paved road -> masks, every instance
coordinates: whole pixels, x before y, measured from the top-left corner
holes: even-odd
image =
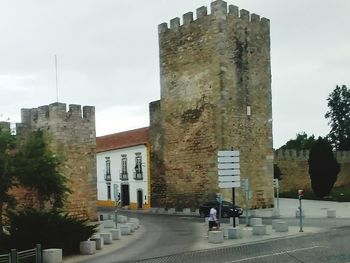
[[[174,254],[188,251],[192,244],[196,243],[199,238],[203,238],[203,233],[200,233],[198,227],[198,219],[164,215],[133,215],[133,217],[139,217],[141,221],[141,227],[143,227],[147,230],[143,236],[128,246],[113,253],[82,262],[93,263],[124,262],[131,262],[137,260]]]
[[[270,241],[262,243],[214,249],[205,251],[182,253],[165,257],[161,257],[145,260],[135,262],[153,263],[174,262],[179,262],[183,263],[190,262],[213,263],[211,262],[234,263],[261,263],[265,262],[272,263],[295,263],[299,262],[316,263],[341,263],[350,262],[350,227],[342,227],[330,231],[299,237]]]

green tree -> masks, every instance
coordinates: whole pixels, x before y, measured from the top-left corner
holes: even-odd
[[[339,150],[350,150],[350,90],[344,85],[341,86],[337,86],[329,96],[327,100],[328,102],[329,111],[325,114],[325,118],[329,119],[329,124],[331,129],[328,135],[334,149]]]
[[[340,170],[340,165],[334,156],[332,151],[332,147],[329,142],[325,139],[319,137],[315,144],[313,146],[310,151],[308,163],[309,163],[309,173],[311,180],[311,184],[313,191],[315,195],[321,198],[329,194],[333,187],[333,186],[337,179],[337,176]]]
[[[14,200],[10,194],[9,196],[9,190],[15,183],[15,177],[13,173],[12,164],[13,164],[12,160],[13,152],[15,145],[15,136],[11,134],[9,126],[4,123],[0,123],[0,239],[3,234],[3,221],[4,205],[7,204],[12,203]]]
[[[20,184],[38,193],[39,203],[41,209],[44,209],[45,205],[49,203],[53,209],[62,208],[65,200],[66,194],[70,192],[67,186],[67,180],[58,170],[60,164],[59,160],[49,149],[42,131],[35,131],[26,139],[17,156],[16,174],[18,175]]]
[[[296,135],[296,139],[292,139],[287,142],[286,144],[279,148],[280,149],[285,150],[289,149],[300,150],[310,150],[313,145],[316,141],[315,137],[314,135],[308,136],[305,132],[301,132]]]
[[[282,179],[281,177],[282,173],[278,165],[276,164],[274,164],[274,179],[282,180],[280,179]]]

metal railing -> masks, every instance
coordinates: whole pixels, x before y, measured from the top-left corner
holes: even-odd
[[[11,263],[30,262],[41,263],[43,262],[42,257],[42,252],[41,245],[37,244],[35,248],[22,251],[18,251],[15,249],[11,249],[10,253],[8,254],[0,255],[0,263]]]
[[[10,262],[10,254],[4,254],[0,255],[0,263],[6,263]]]

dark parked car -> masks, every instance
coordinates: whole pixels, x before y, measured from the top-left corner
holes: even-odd
[[[243,209],[240,207],[235,205],[234,209],[232,203],[226,201],[222,201],[221,212],[221,217],[224,218],[234,217],[234,216],[238,217],[243,214]],[[211,210],[213,203],[218,213],[220,204],[216,201],[208,201],[200,206],[199,209],[199,213],[201,217],[207,217],[209,216],[210,208]]]

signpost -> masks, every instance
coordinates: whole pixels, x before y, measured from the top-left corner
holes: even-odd
[[[118,227],[117,212],[118,203],[120,202],[119,197],[120,197],[119,192],[119,186],[118,184],[114,184],[113,186],[114,188],[114,192],[115,206],[116,204],[114,216],[115,216],[115,223],[117,229]]]
[[[299,209],[300,225],[300,231],[298,232],[303,232],[303,225],[302,216],[303,218],[302,209],[302,201],[301,201],[304,195],[304,190],[298,190],[299,205]]]
[[[232,188],[232,197],[233,209],[235,212],[235,188],[239,188],[241,186],[240,181],[240,154],[238,150],[223,150],[218,152],[218,184],[219,188]],[[233,227],[236,227],[236,223],[235,220],[236,216],[234,213]]]
[[[279,180],[277,179],[273,179],[273,185],[275,189],[276,187],[276,203],[278,204],[276,204],[278,211],[279,209]]]
[[[243,190],[245,193],[245,207],[246,223],[247,227],[249,224],[249,201],[252,197],[252,193],[249,189],[249,180],[248,178],[244,178],[243,180],[242,178],[242,186]]]

